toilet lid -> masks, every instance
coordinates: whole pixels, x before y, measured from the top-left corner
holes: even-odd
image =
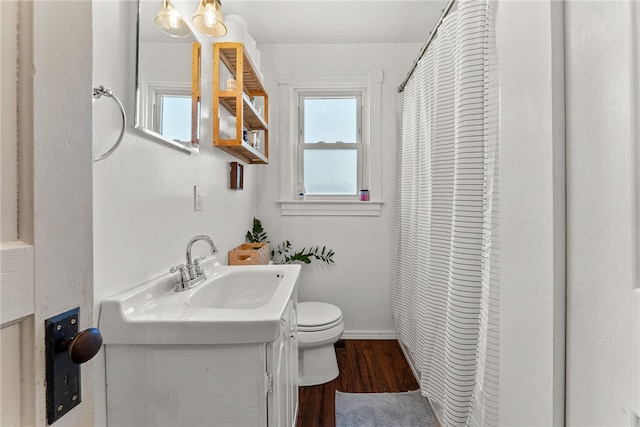
[[[298,304],[297,317],[297,322],[300,327],[312,327],[325,326],[337,323],[342,319],[342,313],[339,308],[331,304],[319,302],[302,302]]]

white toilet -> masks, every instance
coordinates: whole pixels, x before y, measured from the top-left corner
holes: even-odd
[[[339,373],[334,346],[341,336],[344,330],[343,316],[341,310],[334,305],[321,302],[302,302],[298,304],[297,317],[298,324],[299,376],[299,386],[308,386],[322,384],[330,381],[337,377]]]

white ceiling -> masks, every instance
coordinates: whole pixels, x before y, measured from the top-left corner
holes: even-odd
[[[390,43],[425,42],[436,23],[448,1],[444,0],[264,0],[222,0],[222,9],[225,16],[233,14],[239,15],[246,20],[249,32],[259,44],[298,44],[335,43]]]

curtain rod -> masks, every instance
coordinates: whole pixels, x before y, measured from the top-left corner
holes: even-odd
[[[439,27],[442,23],[443,19],[447,16],[452,7],[457,0],[449,0],[449,2],[445,8],[444,8],[442,13],[434,28],[429,35],[428,39],[422,47],[418,56],[414,62],[406,77],[403,81],[398,88],[398,92],[403,92],[406,85],[417,67],[418,63],[422,58],[426,52],[428,47],[435,36]]]

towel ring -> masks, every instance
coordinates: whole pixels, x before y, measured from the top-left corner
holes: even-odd
[[[124,136],[126,124],[126,116],[124,108],[120,101],[113,92],[112,90],[99,84],[99,86],[93,86],[93,98],[97,99],[104,95],[105,96],[112,98],[120,110],[122,115],[122,128],[120,134],[115,143],[108,151],[101,155],[95,157],[93,160],[95,162],[106,159],[109,156],[117,149],[122,140]]]

